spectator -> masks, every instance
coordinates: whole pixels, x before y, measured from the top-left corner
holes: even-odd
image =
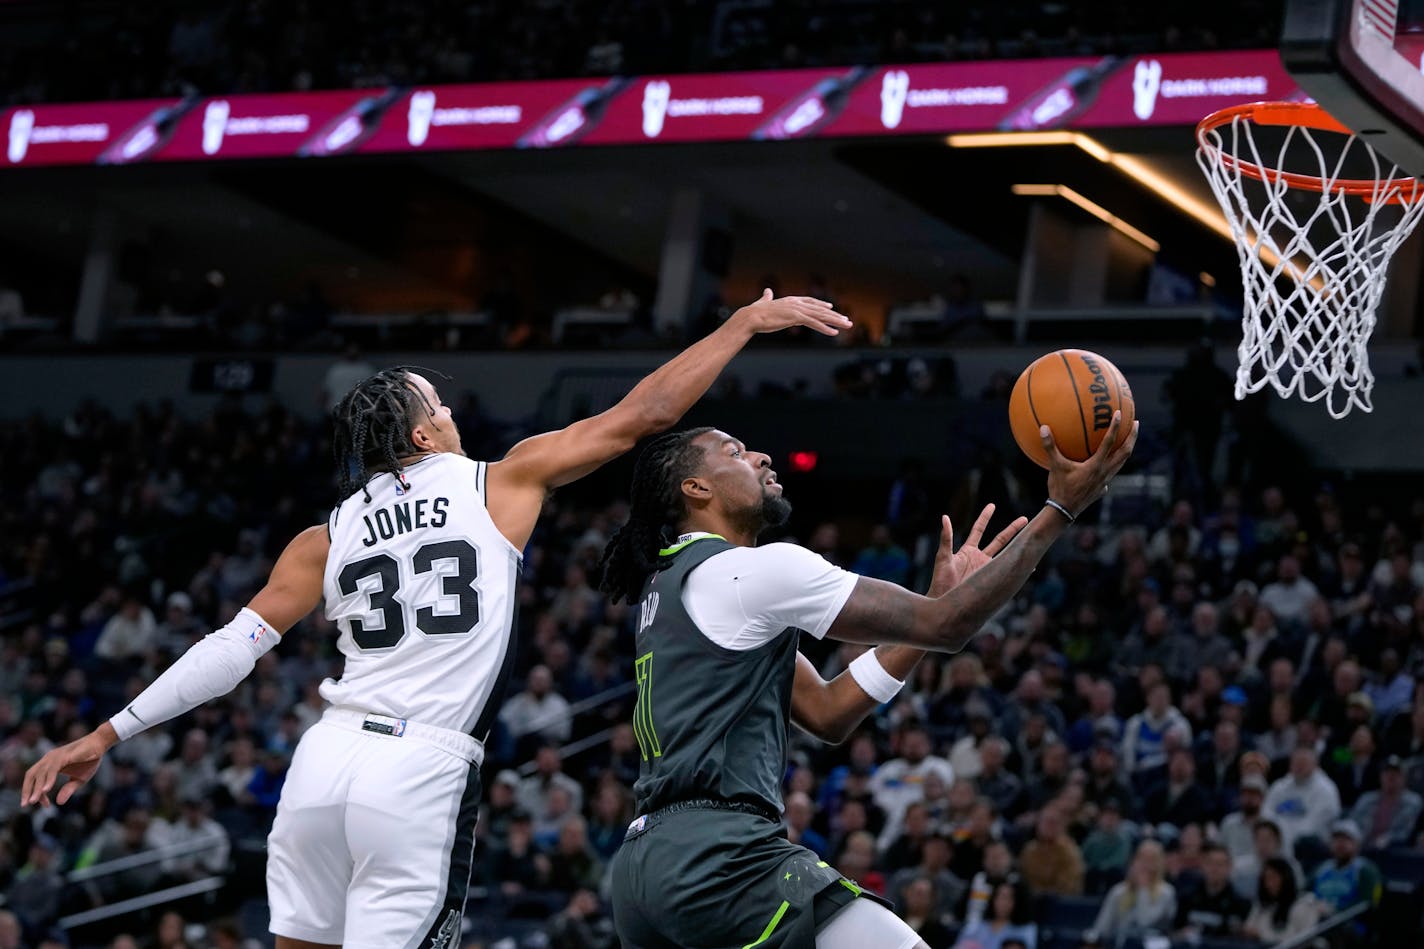
[[[829,842],[811,826],[815,812],[815,806],[808,795],[799,790],[785,795],[785,817],[789,840],[811,850],[824,860],[829,855]],[[919,821],[912,819],[911,814],[916,808],[911,808],[906,817],[906,827],[922,824],[921,833],[928,832],[928,822],[921,804]],[[622,828],[619,828],[618,840],[612,845],[615,852],[622,839]],[[606,785],[600,792],[600,799],[611,790]],[[612,858],[612,852],[602,855],[605,861]],[[918,859],[917,845],[913,858]],[[889,860],[887,854],[887,864],[894,866]]]
[[[1004,881],[995,886],[982,920],[964,927],[955,945],[956,949],[1000,949],[1008,943],[1016,940],[1027,949],[1037,949],[1037,924],[1032,922],[1030,901],[1020,885]]]
[[[1289,773],[1270,786],[1263,806],[1265,814],[1278,824],[1286,840],[1292,845],[1303,839],[1314,838],[1323,841],[1327,838],[1330,825],[1338,816],[1341,809],[1339,793],[1334,784],[1319,767],[1316,752],[1309,747],[1298,747],[1291,757]]]
[[[1204,823],[1213,817],[1212,800],[1207,790],[1197,782],[1195,761],[1190,751],[1180,748],[1173,751],[1169,759],[1167,781],[1147,796],[1144,811],[1146,818],[1151,823],[1173,825],[1179,827],[1194,823]]]
[[[1372,701],[1375,713],[1381,721],[1387,721],[1398,712],[1407,709],[1414,695],[1415,680],[1403,669],[1398,649],[1386,648],[1381,651],[1378,664],[1379,671],[1375,679],[1364,686],[1364,692]]]
[[[911,562],[905,550],[895,544],[888,525],[880,524],[873,528],[869,545],[860,552],[850,567],[851,573],[904,585],[908,585]]]
[[[615,932],[612,920],[604,911],[599,899],[590,888],[580,888],[573,892],[566,907],[551,920],[548,929],[548,944],[551,949],[608,949],[616,944]]]
[[[1319,597],[1319,591],[1309,579],[1302,576],[1299,561],[1293,556],[1284,556],[1278,561],[1276,580],[1262,588],[1260,595],[1260,603],[1271,611],[1277,622],[1289,625],[1304,624],[1310,604]]]
[[[57,870],[63,857],[57,841],[48,834],[38,833],[30,844],[28,861],[15,871],[13,880],[4,894],[6,907],[18,915],[28,930],[43,931],[56,922],[65,881]]]
[[[1098,741],[1090,755],[1087,782],[1084,787],[1085,802],[1100,808],[1109,800],[1114,800],[1125,818],[1136,814],[1136,797],[1131,787],[1119,778],[1119,759],[1117,753],[1117,743],[1107,738]]]
[[[550,860],[534,846],[532,820],[526,812],[516,811],[511,816],[507,838],[493,847],[489,866],[488,881],[497,886],[505,897],[516,897],[527,891],[544,888],[551,871]]]
[[[1312,883],[1312,893],[1324,905],[1326,913],[1336,913],[1364,902],[1374,906],[1378,905],[1382,892],[1382,880],[1380,872],[1374,864],[1358,855],[1362,836],[1360,829],[1352,820],[1346,819],[1335,823],[1331,829],[1330,860],[1315,871]],[[1356,932],[1363,933],[1366,928],[1366,923],[1358,922],[1353,927]]]
[[[955,850],[948,836],[940,832],[934,832],[925,838],[918,861],[894,874],[888,883],[888,892],[898,900],[902,898],[905,890],[917,880],[928,880],[933,886],[936,902],[935,912],[936,918],[948,918],[965,897],[967,886],[963,879],[955,875],[949,868]]]
[[[193,848],[164,860],[162,866],[165,875],[179,882],[190,882],[224,873],[227,869],[230,848],[227,830],[209,816],[209,807],[204,796],[188,793],[182,797],[182,817],[160,834],[161,847],[170,848]]]
[[[1276,858],[1282,858],[1290,868],[1293,876],[1298,883],[1304,879],[1299,864],[1286,848],[1282,831],[1274,821],[1264,818],[1257,821],[1253,830],[1253,854],[1233,861],[1232,882],[1238,894],[1249,899],[1255,892],[1259,879],[1261,868],[1269,861]]]
[[[558,744],[568,742],[572,726],[568,702],[553,689],[553,678],[548,666],[539,665],[530,670],[524,690],[505,702],[499,714],[501,721],[514,737],[534,736],[543,741]]]
[[[982,745],[987,740],[1003,740],[992,734],[993,720],[988,705],[975,698],[965,710],[967,732],[955,742],[951,749],[948,759],[955,775],[962,780],[973,780],[978,778],[982,769]]]
[[[933,755],[930,737],[923,725],[911,724],[902,729],[900,739],[901,757],[890,760],[877,769],[870,782],[875,803],[885,812],[888,820],[900,823],[909,804],[924,799],[924,781],[933,773],[947,789],[954,781],[953,770],[944,758]]]
[[[550,872],[548,878],[548,887],[570,893],[580,888],[597,889],[602,875],[602,866],[589,845],[585,820],[573,813],[559,828],[557,843],[550,854]]]
[[[1225,848],[1218,844],[1209,843],[1202,848],[1203,881],[1201,885],[1180,896],[1176,918],[1177,937],[1199,942],[1202,937],[1218,939],[1233,938],[1239,935],[1250,910],[1250,902],[1237,894],[1231,884],[1231,857]]]
[[[1136,777],[1144,777],[1152,771],[1167,764],[1169,736],[1174,736],[1179,747],[1189,746],[1191,741],[1191,727],[1182,713],[1171,704],[1171,692],[1166,683],[1158,682],[1147,691],[1147,708],[1130,718],[1124,730],[1122,758],[1130,773]]]
[[[1156,605],[1145,611],[1140,628],[1128,635],[1117,654],[1115,662],[1119,673],[1126,676],[1137,676],[1145,666],[1154,665],[1164,670],[1175,670],[1182,667],[1178,654],[1181,645],[1177,636],[1173,634],[1170,615],[1164,606]],[[1152,590],[1156,590],[1156,582],[1148,578]]]
[[[1424,806],[1424,798],[1405,786],[1404,762],[1399,756],[1393,755],[1384,760],[1380,775],[1381,789],[1364,793],[1350,811],[1350,820],[1361,830],[1365,847],[1382,849],[1409,845]]]
[[[1065,831],[1065,817],[1057,806],[1048,806],[1040,812],[1035,837],[1025,846],[1021,855],[1021,864],[1025,881],[1036,894],[1075,896],[1083,893],[1085,869],[1080,848]]]
[[[1039,771],[1030,782],[1021,801],[1026,810],[1018,819],[1018,823],[1031,829],[1036,822],[1037,812],[1062,795],[1068,788],[1072,780],[1070,755],[1067,745],[1057,740],[1047,743],[1043,750]]]
[[[1004,767],[1010,750],[1007,742],[996,736],[990,736],[980,745],[981,770],[975,782],[978,794],[989,799],[994,804],[996,812],[1007,818],[1013,818],[1021,808],[1024,796],[1024,784],[1017,776]]]
[[[22,931],[20,923],[16,915],[8,910],[0,909],[0,949],[23,949],[21,940],[22,936]]]
[[[562,789],[568,796],[568,807],[574,814],[582,810],[582,789],[576,780],[563,773],[561,756],[558,749],[551,745],[545,745],[538,750],[535,760],[536,769],[534,773],[523,780],[516,797],[520,808],[526,813],[536,817],[549,813],[551,792],[556,788]]]
[[[1168,670],[1170,675],[1178,681],[1187,681],[1194,677],[1196,669],[1205,666],[1228,668],[1235,649],[1228,638],[1221,634],[1219,610],[1213,603],[1199,602],[1191,610],[1191,634],[1184,636],[1176,651],[1176,665]]]
[[[947,946],[952,938],[950,930],[943,924],[938,908],[941,904],[934,883],[927,877],[916,877],[908,882],[899,892],[900,915],[927,946]]]
[[[1134,835],[1130,826],[1123,819],[1118,801],[1110,798],[1103,803],[1094,828],[1084,841],[1081,848],[1086,872],[1085,882],[1087,891],[1096,894],[1102,893],[1123,878],[1131,856]]]
[[[1116,713],[1116,690],[1111,681],[1104,678],[1093,681],[1089,690],[1087,711],[1068,730],[1066,737],[1070,750],[1076,754],[1088,752],[1100,738],[1107,738],[1113,741],[1120,741],[1124,727],[1123,721]]]
[[[134,594],[128,594],[123,599],[118,611],[104,626],[94,649],[96,656],[114,662],[135,660],[147,654],[156,645],[158,628],[151,610]]]
[[[1253,857],[1255,853],[1254,828],[1259,818],[1268,787],[1266,780],[1259,775],[1251,774],[1241,778],[1238,795],[1239,809],[1226,815],[1221,822],[1218,833],[1219,838],[1227,850],[1233,862],[1242,861]]]
[[[1255,902],[1245,922],[1244,933],[1247,937],[1271,945],[1286,941],[1307,931],[1318,922],[1319,916],[1313,900],[1299,898],[1295,872],[1284,859],[1277,857],[1266,861],[1262,868]]]
[[[177,782],[177,794],[180,798],[189,797],[203,799],[209,797],[218,781],[216,766],[208,752],[209,738],[207,732],[198,727],[185,732],[178,761]]]
[[[1036,670],[1030,670],[1021,677],[1012,700],[999,718],[999,730],[1002,735],[1017,736],[1026,732],[1030,718],[1034,715],[1042,715],[1049,731],[1054,735],[1062,735],[1067,731],[1062,713],[1048,697],[1043,676]]]
[[[1013,855],[1007,844],[1001,841],[994,841],[986,847],[983,856],[983,869],[974,875],[964,895],[962,918],[966,927],[982,920],[994,889],[1001,883],[1019,883],[1022,878],[1014,865]]]
[[[1370,727],[1362,724],[1351,730],[1348,746],[1334,751],[1327,775],[1337,787],[1341,803],[1345,809],[1351,808],[1363,793],[1379,789],[1381,760],[1376,753],[1376,744],[1374,734]]]
[[[1294,752],[1297,742],[1297,730],[1292,722],[1293,708],[1292,701],[1289,695],[1277,695],[1272,698],[1269,708],[1269,726],[1265,732],[1257,736],[1256,749],[1266,756],[1274,767],[1279,764],[1282,768]]]
[[[1161,844],[1150,840],[1140,844],[1128,870],[1126,879],[1109,890],[1094,925],[1083,937],[1086,944],[1101,946],[1121,946],[1129,939],[1166,934],[1176,914],[1177,904],[1175,889],[1165,879],[1165,858]]]

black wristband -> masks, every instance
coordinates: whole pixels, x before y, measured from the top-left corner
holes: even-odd
[[[1076,517],[1062,504],[1050,498],[1044,502],[1045,506],[1050,507],[1057,511],[1066,519],[1069,524],[1075,523]]]

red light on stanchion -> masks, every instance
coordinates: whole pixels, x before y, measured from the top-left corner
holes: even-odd
[[[813,451],[794,451],[788,454],[789,470],[799,473],[805,473],[813,471],[816,467],[818,462],[818,454]]]

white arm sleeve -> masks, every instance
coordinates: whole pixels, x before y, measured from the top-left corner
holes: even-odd
[[[231,690],[252,671],[257,660],[280,640],[280,635],[252,610],[244,607],[229,624],[209,634],[189,649],[147,688],[124,710],[109,720],[120,740],[125,740],[152,726],[163,723]]]
[[[858,578],[810,551],[791,543],[777,543],[755,548],[735,548],[709,558],[688,575],[683,593],[684,606],[693,620],[710,640],[725,648],[740,651],[754,649],[774,639],[788,628],[797,628],[822,639],[851,594]]]

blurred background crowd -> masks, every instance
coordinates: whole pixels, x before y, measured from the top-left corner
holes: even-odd
[[[1124,945],[1152,937],[1271,942],[1358,903],[1369,909],[1332,938],[1362,944],[1395,922],[1418,923],[1409,895],[1424,879],[1420,796],[1424,786],[1424,554],[1424,498],[1409,490],[1348,501],[1330,484],[1301,479],[1249,485],[1072,528],[1020,596],[959,655],[926,657],[903,692],[837,748],[796,733],[785,783],[787,832],[864,885],[889,897],[931,946]],[[262,844],[294,745],[323,710],[317,684],[340,669],[335,630],[318,612],[296,627],[232,695],[117,747],[93,784],[62,809],[18,810],[19,779],[39,754],[97,724],[256,591],[286,539],[323,516],[333,497],[327,428],[278,407],[225,399],[211,416],[188,419],[159,404],[120,418],[90,402],[54,426],[37,420],[0,426],[0,489],[9,500],[0,515],[0,946],[225,946],[266,944]],[[466,945],[612,947],[614,937],[602,898],[605,869],[629,822],[639,754],[629,723],[634,612],[597,594],[597,558],[624,510],[615,478],[554,497],[524,557],[516,677],[489,748]],[[925,589],[937,510],[949,509],[963,525],[985,501],[1032,512],[1039,473],[993,457],[967,471],[883,481],[875,518],[849,518],[813,501],[797,510],[790,535],[848,570]],[[468,397],[456,415],[472,456],[497,456],[521,431],[482,416]],[[826,677],[840,673],[857,650],[804,642]],[[155,906],[90,924],[84,913],[167,893]]]
[[[1053,2],[1004,5],[978,2],[942,7],[907,2],[844,2],[744,3],[719,0],[518,3],[511,0],[440,0],[335,4],[327,0],[282,3],[271,0],[172,0],[132,6],[87,0],[72,5],[75,15],[58,21],[37,3],[15,3],[0,43],[0,72],[9,77],[0,104],[165,96],[188,92],[239,93],[660,72],[667,73],[885,62],[908,62],[1260,47],[1275,44],[1281,11],[1270,3],[1175,2],[1147,5],[1118,2],[1081,5]],[[57,54],[67,67],[54,69]]]

